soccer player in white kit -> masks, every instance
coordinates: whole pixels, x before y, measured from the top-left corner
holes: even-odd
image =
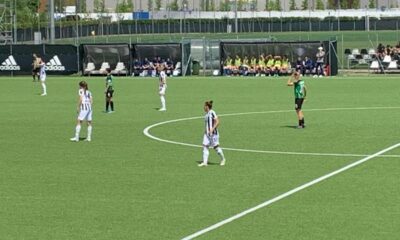
[[[45,62],[41,59],[40,58],[39,67],[39,76],[42,88],[42,92],[41,96],[46,96],[47,94],[46,80],[46,79]]]
[[[78,142],[79,140],[79,136],[81,128],[81,125],[84,120],[86,120],[88,125],[87,132],[87,137],[84,141],[91,141],[92,127],[92,108],[93,98],[91,93],[88,89],[88,85],[85,81],[81,81],[79,84],[80,88],[78,93],[79,95],[78,105],[77,108],[78,116],[75,135],[74,137],[70,139],[71,141]]]
[[[205,132],[203,138],[203,162],[198,165],[200,167],[208,166],[209,148],[210,147],[214,148],[221,159],[220,166],[224,166],[226,162],[223,152],[219,145],[219,133],[217,128],[218,128],[220,122],[214,110],[212,110],[213,101],[206,101],[204,107],[204,111],[206,112],[205,119]]]
[[[165,92],[166,94],[167,85],[166,74],[164,70],[164,65],[160,66],[158,70],[159,70],[159,92],[161,103],[161,109],[160,107],[159,111],[166,111],[166,105]]]

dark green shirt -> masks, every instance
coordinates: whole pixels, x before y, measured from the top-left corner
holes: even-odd
[[[108,90],[113,90],[113,76],[111,75],[107,75],[106,80],[106,85]]]
[[[294,82],[294,92],[295,98],[300,98],[300,99],[305,97],[305,89],[304,91],[305,86],[305,82],[302,80],[298,80],[300,81]]]

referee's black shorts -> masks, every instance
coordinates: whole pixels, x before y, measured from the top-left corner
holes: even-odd
[[[295,98],[295,110],[300,110],[302,109],[303,101],[304,103],[304,98]]]
[[[106,92],[106,97],[108,98],[112,98],[113,96],[114,90],[110,89],[109,88]]]

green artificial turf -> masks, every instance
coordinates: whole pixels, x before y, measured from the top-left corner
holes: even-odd
[[[286,86],[286,78],[248,77],[190,77],[168,78],[167,101],[167,112],[159,112],[158,78],[115,78],[115,113],[104,114],[104,79],[97,77],[85,78],[94,97],[94,124],[92,142],[71,143],[68,139],[74,135],[78,83],[83,77],[61,77],[47,76],[48,96],[40,97],[40,84],[31,82],[29,77],[1,77],[2,86],[0,124],[1,128],[0,149],[0,239],[180,239],[265,201],[399,142],[399,126],[400,112],[398,78],[391,76],[313,78],[305,78],[308,89],[308,98],[304,105],[306,129],[300,130],[293,128],[297,123],[294,111],[293,89]],[[313,186],[199,237],[205,239],[397,239],[400,221],[399,160],[400,148],[387,153],[396,156],[375,158],[359,166]],[[222,147],[240,149],[286,152],[352,154],[357,156],[292,155],[225,150],[227,165],[221,168],[216,152],[211,151],[210,160],[213,164],[205,168],[198,168],[196,163],[202,159],[202,148],[158,142],[143,135],[143,129],[152,124],[180,118],[200,117],[196,119],[175,122],[154,127],[148,132],[156,137],[176,142],[198,145],[202,143],[203,127],[203,102],[214,99],[214,108],[221,120],[220,133]],[[258,112],[253,114],[223,116],[229,114]],[[86,136],[86,127],[82,127],[81,138]]]

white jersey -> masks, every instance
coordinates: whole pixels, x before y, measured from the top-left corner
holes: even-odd
[[[210,135],[210,131],[213,127],[215,124],[217,117],[217,116],[215,112],[216,111],[210,110],[206,113],[205,118],[205,133],[208,135]],[[218,135],[218,129],[217,131],[216,127],[212,133],[214,135]]]
[[[162,87],[166,86],[166,80],[167,82],[166,78],[166,74],[165,71],[161,71],[160,73],[159,80],[159,84],[160,88],[164,88]]]
[[[83,111],[90,111],[92,110],[92,106],[91,102],[92,96],[91,92],[87,90],[88,91],[84,91],[83,89],[80,89],[78,94],[81,98],[81,102],[80,109],[81,113]]]
[[[44,62],[41,62],[39,69],[39,73],[40,79],[41,81],[45,81],[46,77],[45,64]]]
[[[159,94],[164,95],[165,95],[166,90],[167,86],[166,81],[167,81],[166,79],[166,75],[164,71],[162,71],[160,72],[159,81]]]
[[[325,52],[323,51],[321,51],[316,54],[317,60],[316,62],[318,63],[322,63],[324,62]]]

